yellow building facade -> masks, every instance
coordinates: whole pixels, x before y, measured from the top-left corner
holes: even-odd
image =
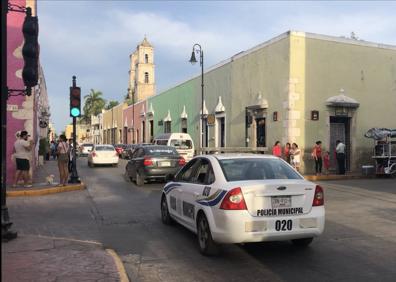
[[[122,143],[123,133],[123,110],[128,106],[125,102],[114,107],[109,110],[103,110],[102,115],[103,113],[103,144],[117,144]]]

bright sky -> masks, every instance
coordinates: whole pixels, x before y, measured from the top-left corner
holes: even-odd
[[[310,32],[328,35],[349,37],[352,31],[361,39],[374,42],[396,45],[396,2],[358,1],[344,2],[340,1],[326,2],[286,2],[190,1],[91,1],[66,1],[38,0],[38,13],[40,28],[41,61],[45,73],[51,108],[52,119],[59,134],[70,121],[69,115],[69,89],[73,75],[77,75],[77,83],[82,89],[82,95],[88,94],[91,88],[102,91],[105,99],[121,101],[127,92],[128,84],[129,56],[146,35],[149,41],[155,47],[155,56],[157,93],[200,73],[199,65],[192,65],[188,62],[194,42],[201,44],[205,55],[205,69],[240,52],[270,39],[289,30]]]

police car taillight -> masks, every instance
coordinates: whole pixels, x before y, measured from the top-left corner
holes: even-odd
[[[315,192],[313,200],[313,202],[312,206],[320,206],[324,205],[324,194],[322,186],[316,185]]]
[[[240,187],[231,190],[227,193],[223,200],[221,204],[220,209],[229,210],[245,210],[247,209],[245,201]]]

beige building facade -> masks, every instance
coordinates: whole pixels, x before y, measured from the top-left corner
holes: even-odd
[[[109,110],[104,110],[102,114],[103,114],[103,144],[117,144],[122,143],[123,133],[123,110],[128,106],[125,102],[114,107]]]
[[[364,137],[364,132],[373,127],[396,128],[396,50],[396,46],[376,43],[350,38],[329,36],[303,32],[289,31],[252,48],[237,54],[205,71],[204,100],[204,147],[267,147],[269,154],[275,142],[279,140],[283,144],[296,142],[303,151],[301,171],[311,174],[314,170],[314,162],[311,156],[312,148],[316,141],[322,141],[323,150],[330,152],[332,172],[337,168],[334,153],[335,141],[339,139],[346,144],[347,164],[347,171],[360,171],[362,165],[372,164],[373,141]],[[154,123],[154,135],[164,132],[164,126],[160,126],[168,119],[168,115],[172,117],[172,133],[180,130],[174,118],[180,116],[181,109],[186,106],[188,117],[188,132],[194,139],[194,144],[200,144],[201,77],[199,75],[148,99],[147,104],[155,110]],[[213,122],[206,124],[208,114]],[[189,97],[188,102],[183,99]]]
[[[129,81],[128,86],[130,91],[129,92],[130,97],[134,102],[138,102],[146,99],[151,96],[155,94],[155,75],[154,54],[154,50],[153,46],[149,43],[146,37],[136,48],[135,52],[130,55],[130,62]]]

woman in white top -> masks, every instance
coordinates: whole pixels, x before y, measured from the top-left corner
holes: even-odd
[[[301,151],[296,143],[294,143],[292,144],[291,153],[291,163],[294,168],[298,171],[299,171],[301,160]]]
[[[69,173],[68,169],[69,155],[69,144],[66,142],[67,140],[65,135],[60,135],[57,149],[58,159],[58,165],[60,176],[60,182],[59,186],[66,186],[66,184],[68,180]]]

